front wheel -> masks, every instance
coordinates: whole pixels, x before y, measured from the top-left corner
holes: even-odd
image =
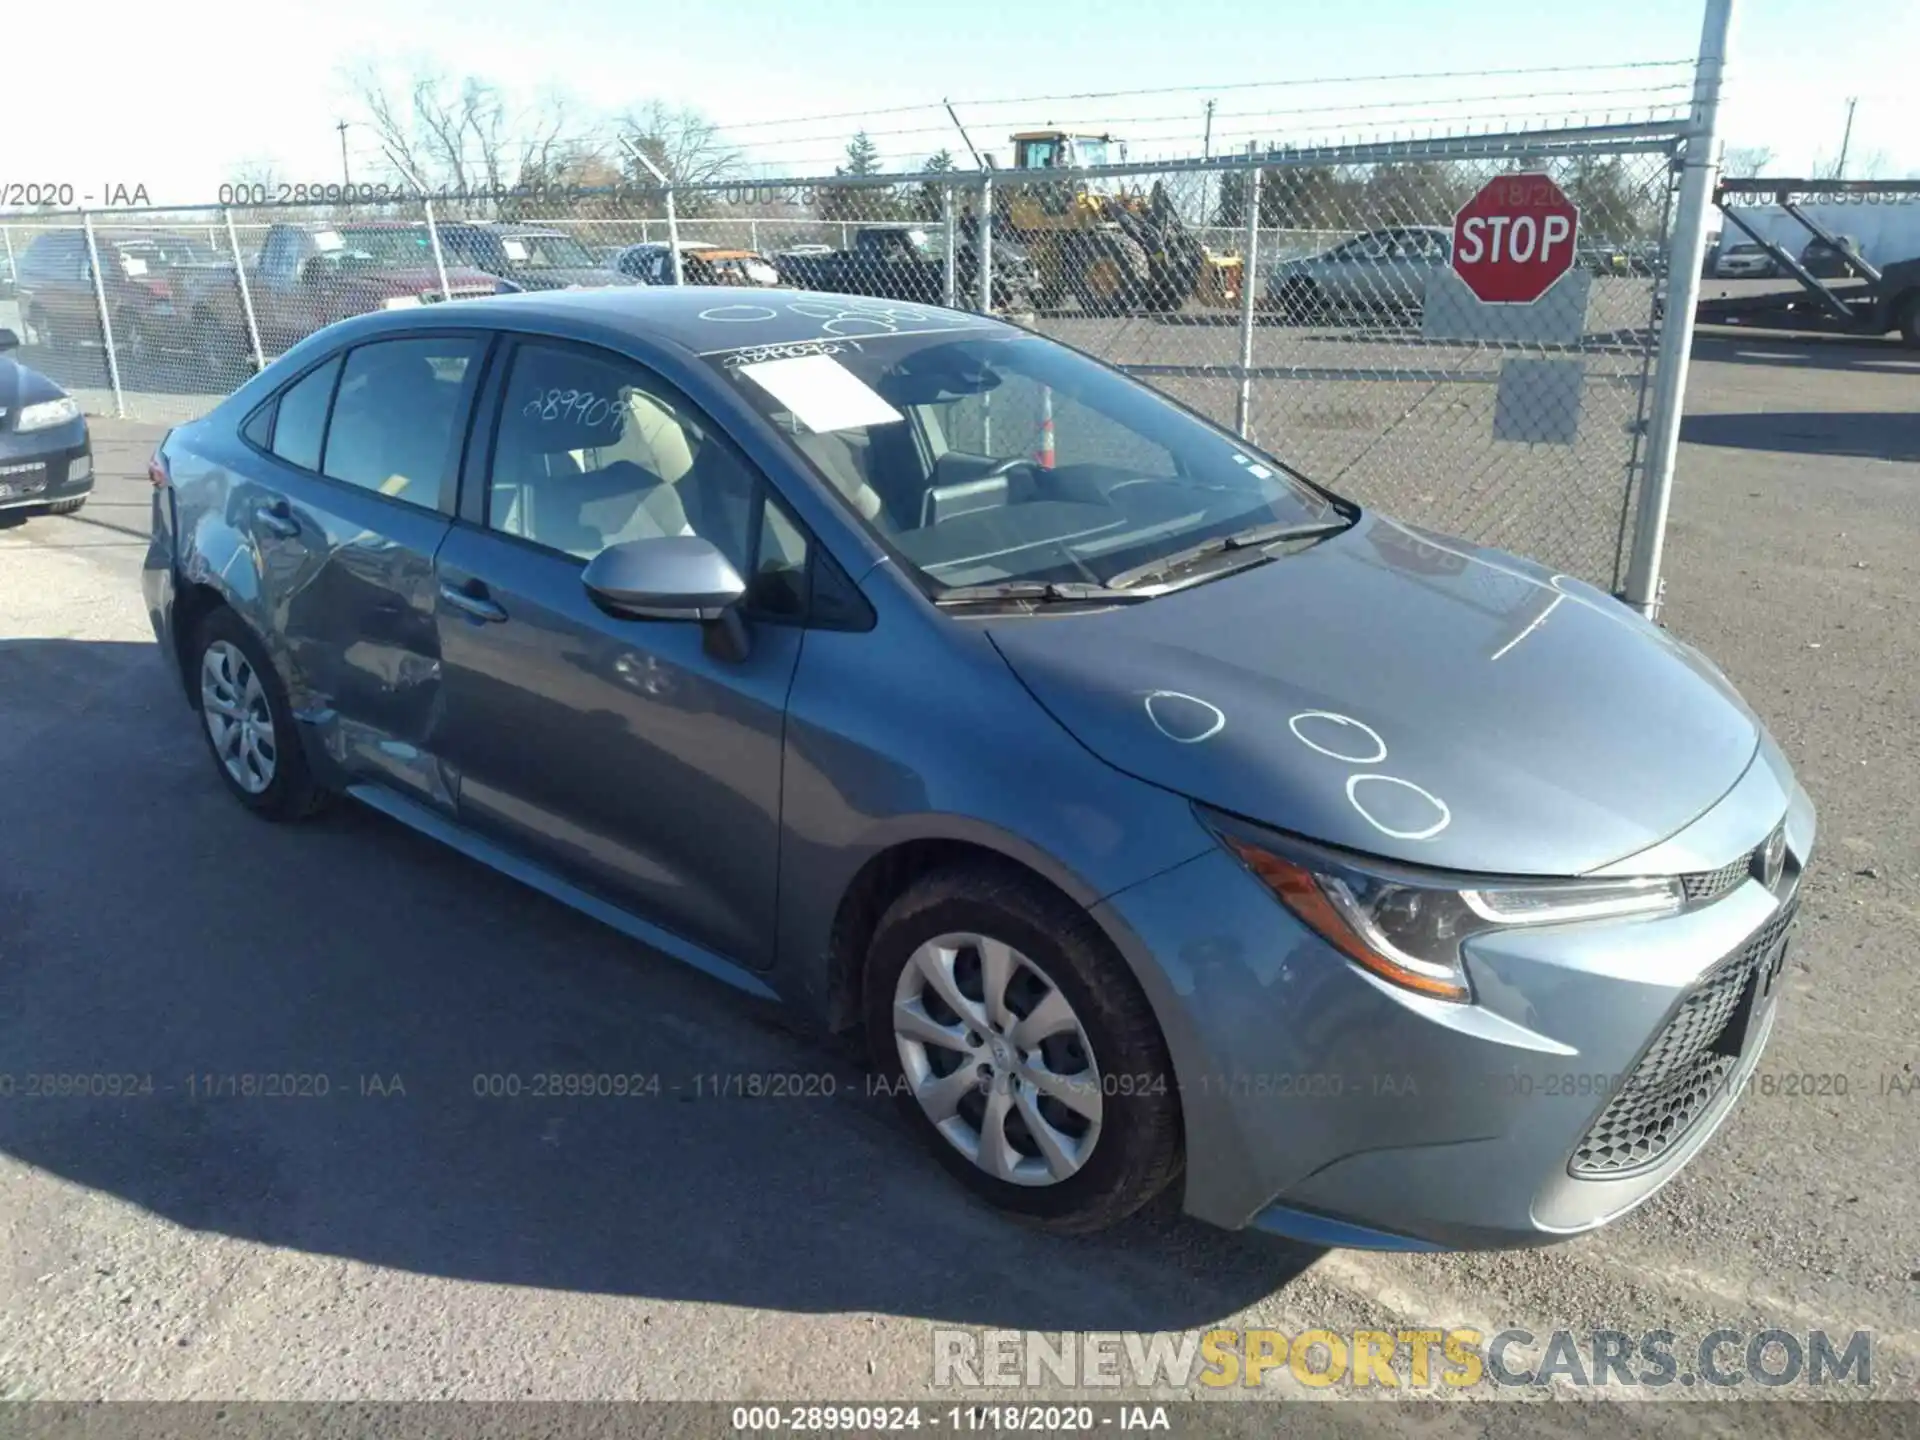
[[[194,638],[189,675],[207,744],[220,777],[231,794],[252,812],[272,820],[297,820],[319,808],[326,797],[308,768],[284,687],[258,639],[232,611],[222,608],[207,614]]]
[[[1164,1040],[1135,979],[1084,911],[1029,876],[992,867],[938,872],[919,881],[887,910],[868,953],[865,1002],[868,1040],[875,1071],[896,1095],[904,1115],[951,1174],[995,1205],[1064,1232],[1087,1233],[1114,1225],[1153,1200],[1179,1172],[1182,1154],[1179,1106]]]

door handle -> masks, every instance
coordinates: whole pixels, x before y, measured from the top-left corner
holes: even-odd
[[[283,498],[260,503],[254,510],[255,517],[264,529],[279,538],[292,538],[300,532],[300,522],[295,518],[287,501]]]
[[[478,621],[493,623],[503,622],[508,618],[506,610],[486,594],[484,585],[476,581],[463,588],[443,582],[440,587],[440,595],[443,600]]]

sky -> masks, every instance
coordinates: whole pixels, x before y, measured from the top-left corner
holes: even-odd
[[[1687,67],[1311,86],[1312,78],[1497,71],[1689,60],[1699,45],[1699,0],[1614,0],[1552,7],[1529,0],[1372,0],[1357,6],[1310,0],[968,0],[964,5],[858,0],[677,0],[667,8],[598,0],[179,0],[157,25],[151,0],[95,0],[83,38],[62,6],[21,5],[6,23],[10,54],[60,57],[60,62],[11,66],[0,185],[58,182],[103,204],[114,186],[143,186],[154,204],[205,202],[244,164],[268,165],[282,181],[324,183],[341,178],[339,119],[354,116],[344,73],[370,60],[399,75],[418,65],[497,81],[523,101],[558,86],[585,110],[613,111],[649,100],[698,107],[770,170],[791,174],[828,171],[859,120],[840,115],[954,101],[981,148],[1005,153],[1007,131],[1029,125],[1100,120],[1134,140],[1134,159],[1196,151],[1205,99],[1216,99],[1218,151],[1253,134],[1296,140],[1445,128],[1445,117],[1536,111],[1599,119],[1615,106],[1686,100]],[[1849,97],[1858,97],[1850,154],[1883,157],[1891,176],[1920,175],[1920,107],[1908,89],[1920,40],[1920,0],[1738,0],[1721,132],[1729,146],[1771,149],[1770,173],[1802,172],[1838,150]],[[879,139],[890,168],[909,168],[930,148],[964,149],[940,110],[868,118],[870,130],[921,129]],[[1148,89],[1155,95],[994,106],[989,99]],[[364,179],[376,153],[365,129],[348,131]]]

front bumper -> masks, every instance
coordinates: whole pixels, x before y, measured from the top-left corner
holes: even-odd
[[[0,512],[35,508],[84,496],[93,489],[92,457],[86,421],[82,417],[59,426],[23,433],[0,429]]]
[[[1716,901],[1666,918],[1600,925],[1568,925],[1485,934],[1467,946],[1476,1000],[1463,1005],[1416,996],[1358,969],[1296,920],[1223,849],[1109,897],[1095,912],[1131,958],[1161,1016],[1182,1097],[1187,1146],[1186,1210],[1228,1228],[1252,1225],[1326,1246],[1422,1249],[1486,1248],[1546,1243],[1598,1227],[1646,1200],[1680,1171],[1730,1112],[1769,1035],[1779,983],[1773,979],[1735,1023],[1729,1018],[1750,974],[1778,968],[1777,946],[1753,953],[1770,922],[1789,920],[1799,874],[1813,848],[1814,810],[1769,739],[1736,789],[1692,826],[1648,855],[1685,856],[1690,831],[1728,846],[1715,867],[1759,844],[1786,815],[1790,867],[1777,893],[1749,879]],[[1621,1114],[1680,1043],[1736,1048],[1707,1094],[1679,1116]],[[1622,1139],[1634,1125],[1667,1128],[1639,1149]]]

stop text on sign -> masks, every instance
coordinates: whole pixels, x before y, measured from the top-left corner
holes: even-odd
[[[1500,264],[1505,258],[1520,264],[1536,259],[1551,264],[1555,247],[1564,244],[1570,256],[1572,248],[1573,221],[1564,215],[1551,214],[1539,219],[1532,215],[1471,217],[1463,221],[1460,259],[1463,264],[1478,264],[1484,259],[1493,264]]]

